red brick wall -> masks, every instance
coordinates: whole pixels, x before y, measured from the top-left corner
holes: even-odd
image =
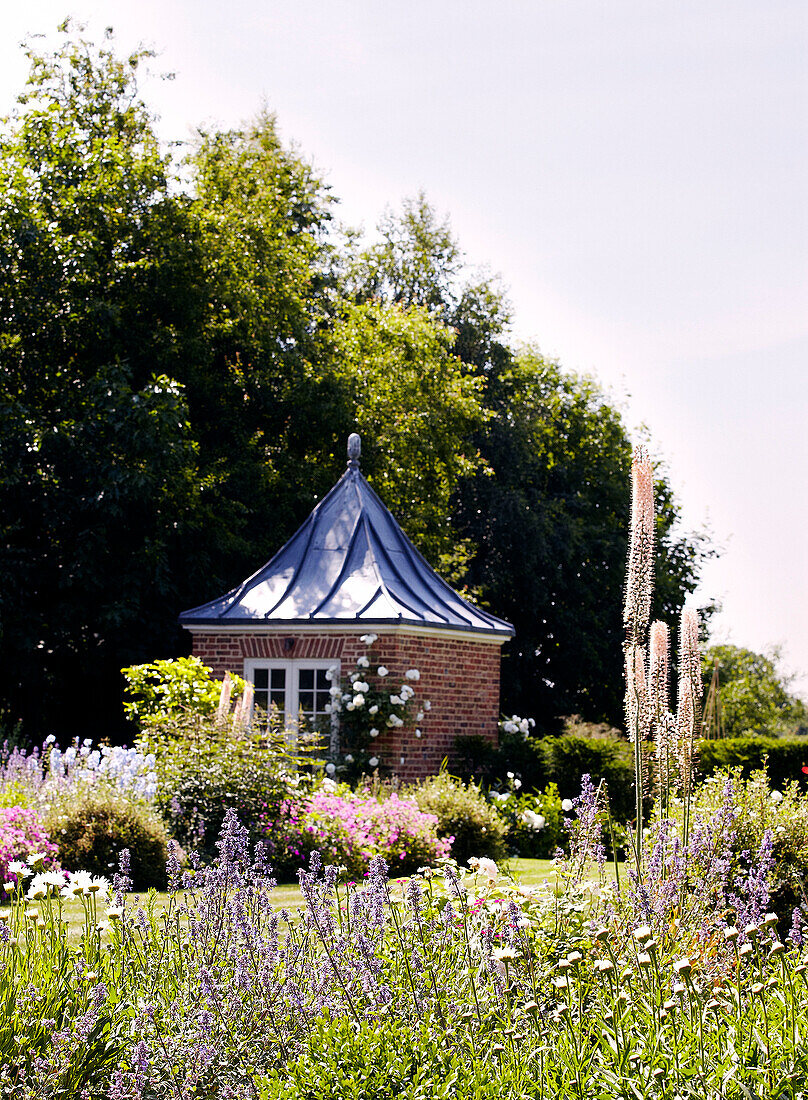
[[[418,668],[422,679],[411,685],[417,690],[413,705],[429,700],[432,706],[419,724],[423,736],[419,740],[407,725],[400,730],[385,729],[374,743],[381,763],[406,780],[437,773],[444,757],[453,758],[453,743],[456,736],[480,735],[495,743],[499,716],[500,646],[470,638],[380,633],[370,650],[355,634],[269,633],[209,633],[194,631],[193,651],[220,679],[228,670],[242,675],[245,657],[263,657],[279,659],[340,659],[343,674],[353,670],[357,656],[368,653],[376,664],[388,667],[391,691],[403,683],[406,669]],[[294,638],[293,650],[284,650],[284,639]]]

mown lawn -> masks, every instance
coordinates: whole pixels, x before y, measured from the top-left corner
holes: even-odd
[[[548,881],[554,881],[555,869],[551,860],[513,858],[503,865],[503,870],[521,884],[527,886],[536,886]],[[63,916],[69,923],[68,935],[71,942],[76,942],[80,935],[84,919],[84,912],[81,900],[63,901]],[[294,884],[285,884],[277,886],[272,894],[273,902],[276,908],[286,908],[292,910],[302,905],[302,899],[298,886]],[[155,906],[158,916],[167,906],[169,894],[158,892],[155,896]],[[106,906],[102,905],[99,908],[99,920],[103,920],[103,916]],[[140,895],[141,902],[145,902],[145,895]]]

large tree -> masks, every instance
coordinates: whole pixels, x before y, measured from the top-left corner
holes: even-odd
[[[347,285],[357,300],[420,305],[453,329],[453,350],[467,376],[479,379],[484,418],[468,442],[477,455],[477,467],[459,480],[451,504],[452,526],[467,554],[467,567],[459,577],[471,593],[516,626],[516,638],[505,650],[501,696],[505,709],[537,717],[547,729],[571,712],[619,724],[622,718],[622,641],[621,608],[625,563],[631,445],[620,415],[592,380],[565,371],[532,348],[515,351],[507,343],[508,305],[496,279],[469,270],[447,220],[440,219],[422,195],[405,202],[399,214],[387,211],[378,228],[378,240],[364,249],[356,242]],[[657,582],[654,613],[673,621],[686,596],[695,589],[701,560],[710,549],[702,535],[683,535],[678,527],[679,507],[663,471],[657,477]]]

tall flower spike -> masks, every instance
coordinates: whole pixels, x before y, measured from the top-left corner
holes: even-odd
[[[690,691],[693,709],[694,738],[698,736],[700,731],[700,716],[702,692],[701,661],[698,636],[699,628],[697,612],[692,608],[686,607],[682,613],[680,624],[679,667],[680,676],[686,676],[690,683]]]
[[[649,619],[653,582],[653,544],[654,522],[653,471],[649,456],[643,448],[636,448],[632,461],[632,490],[629,547],[624,612],[624,623],[627,645],[642,644]]]
[[[651,715],[645,665],[645,651],[643,647],[636,646],[629,649],[626,654],[626,715],[629,740],[633,742],[636,738],[642,741],[646,739],[650,731]]]
[[[669,673],[669,631],[667,626],[664,622],[657,620],[652,624],[650,634],[650,655],[649,678],[650,705],[654,720],[659,722],[669,709],[668,689]]]
[[[227,670],[223,680],[217,712],[217,721],[223,722],[229,712],[233,683],[231,675]]]

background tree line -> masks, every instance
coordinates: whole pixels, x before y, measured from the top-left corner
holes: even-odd
[[[631,444],[619,413],[591,380],[561,370],[534,348],[514,348],[508,341],[509,304],[497,281],[470,269],[450,228],[420,195],[384,216],[372,243],[337,224],[335,197],[301,156],[280,142],[272,114],[262,113],[243,130],[202,131],[185,157],[160,142],[136,81],[149,52],[119,58],[109,35],[97,48],[65,25],[60,47],[51,54],[29,48],[30,80],[0,135],[0,700],[7,725],[22,720],[24,733],[108,733],[120,725],[120,667],[188,651],[176,614],[233,586],[279,548],[344,469],[345,439],[355,429],[363,435],[363,470],[424,555],[448,580],[517,627],[503,664],[503,706],[553,728],[564,713],[621,722],[621,614]],[[671,619],[693,588],[708,547],[702,536],[677,533],[678,507],[667,479],[659,474],[657,615]]]

